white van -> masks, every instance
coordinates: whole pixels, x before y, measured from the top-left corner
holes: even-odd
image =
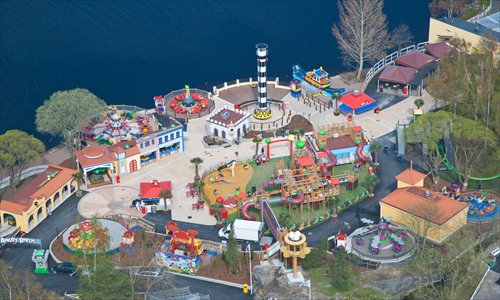
[[[261,236],[264,225],[264,222],[251,221],[236,219],[234,222],[234,235],[237,240],[243,240],[247,241],[258,242]],[[231,225],[227,225],[229,226],[220,229],[218,234],[220,238],[228,239],[230,231],[232,230]]]

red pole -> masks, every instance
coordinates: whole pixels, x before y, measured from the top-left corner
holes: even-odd
[[[270,143],[268,143],[267,146],[267,160],[270,160]]]
[[[290,142],[290,158],[292,155],[293,150],[292,147],[293,149],[293,145],[292,141],[288,141]]]

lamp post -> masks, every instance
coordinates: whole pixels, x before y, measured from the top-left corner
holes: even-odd
[[[334,114],[335,116],[339,116],[340,114],[340,112],[338,108],[338,100],[340,97],[340,93],[336,92],[332,94],[332,98],[336,99],[335,100],[335,109]]]

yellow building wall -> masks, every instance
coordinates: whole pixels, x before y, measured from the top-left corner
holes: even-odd
[[[464,40],[469,43],[473,46],[477,46],[483,41],[484,37],[461,29],[441,21],[430,17],[429,32],[429,38],[428,36],[430,42],[435,42],[444,41],[438,35],[456,37]]]
[[[427,239],[435,243],[441,243],[441,231],[439,226],[433,223],[428,222],[420,218],[408,213],[390,206],[380,202],[380,215],[385,218],[392,217],[391,222],[410,228],[413,232],[417,234],[422,235],[425,229],[424,227],[428,225],[427,234]]]
[[[405,182],[398,180],[397,183],[397,188],[401,188],[412,187],[423,187],[424,185],[424,181],[422,178],[422,180],[413,185],[411,185]]]
[[[21,214],[16,214],[8,211],[0,210],[0,219],[2,226],[8,221],[5,218],[5,214],[12,215],[16,220],[16,226],[22,231],[26,233],[30,232],[33,229],[42,221],[48,216],[47,208],[53,212],[57,208],[55,202],[56,195],[59,194],[60,200],[57,206],[61,205],[66,199],[63,198],[63,190],[66,185],[68,187],[68,191],[67,198],[68,198],[72,195],[71,190],[71,183],[75,184],[75,192],[78,188],[78,182],[72,179],[62,186],[58,191],[53,194],[48,198],[41,198],[34,201],[33,202],[32,206]],[[29,220],[32,215],[34,224],[33,228],[29,229]],[[41,208],[41,214],[38,213]],[[35,205],[36,202],[39,205]]]
[[[466,207],[466,208],[442,225],[441,224],[440,233],[440,242],[442,242],[467,223],[467,215],[468,207]]]

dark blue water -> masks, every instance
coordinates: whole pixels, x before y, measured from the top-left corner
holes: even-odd
[[[292,63],[300,63],[306,70],[322,66],[332,74],[345,71],[335,40],[331,35],[331,27],[337,16],[336,1],[329,1],[105,1],[4,1],[0,2],[0,133],[15,128],[35,134],[51,146],[57,141],[36,133],[34,122],[35,109],[55,91],[79,87],[88,89],[109,103],[122,103],[153,107],[152,97],[187,85],[204,88],[223,82],[256,75],[255,43],[266,42],[270,48],[268,76],[290,80]],[[427,7],[430,0],[386,0],[385,9],[391,29],[403,22],[409,26],[417,42],[427,40],[429,13]]]

